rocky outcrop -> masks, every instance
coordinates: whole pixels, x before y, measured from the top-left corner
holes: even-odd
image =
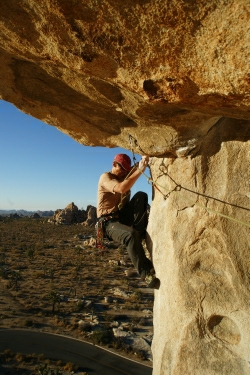
[[[34,219],[38,219],[42,217],[37,213],[35,213],[29,216],[29,217]]]
[[[7,217],[15,219],[19,219],[22,217],[16,213],[13,214],[11,214]]]
[[[0,96],[27,113],[57,127],[84,145],[119,146],[152,156],[150,167],[154,184],[147,240],[161,285],[155,293],[153,353],[154,363],[153,375],[249,375],[249,351],[250,333],[249,320],[250,274],[249,251],[250,206],[249,165],[250,150],[249,41],[249,20],[250,4],[245,0],[184,1],[180,0],[115,1],[105,0],[98,2],[91,0],[73,2],[66,0],[36,2],[29,0],[3,2],[0,5]]]
[[[84,210],[79,210],[77,206],[76,206],[73,202],[68,205],[67,205],[65,209],[59,209],[55,211],[54,215],[50,221],[59,224],[69,225],[72,224],[81,223],[86,219],[87,215],[86,211]]]
[[[88,206],[87,207],[87,216],[86,220],[82,223],[84,226],[94,226],[96,224],[97,220],[97,214],[96,207],[90,205]]]
[[[57,224],[61,224],[68,225],[72,224],[81,223],[82,225],[90,227],[95,225],[97,220],[96,209],[96,207],[89,205],[86,210],[79,210],[77,206],[72,202],[63,209],[57,209],[51,219],[49,219],[49,222]]]

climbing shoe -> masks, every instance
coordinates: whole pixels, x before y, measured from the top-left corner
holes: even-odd
[[[153,274],[148,274],[145,278],[144,280],[148,288],[153,288],[158,289],[159,287],[160,282],[158,278]]]

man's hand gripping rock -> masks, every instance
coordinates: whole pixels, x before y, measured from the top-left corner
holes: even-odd
[[[149,160],[149,156],[145,155],[144,155],[139,162],[138,168],[141,173],[143,173],[145,170],[148,164]]]

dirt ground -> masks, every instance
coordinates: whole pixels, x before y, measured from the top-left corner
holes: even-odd
[[[102,251],[89,245],[89,241],[95,234],[94,228],[88,228],[81,225],[58,226],[48,223],[48,219],[30,219],[26,218],[16,219],[1,217],[0,224],[0,328],[27,328],[45,332],[58,333],[106,346],[110,350],[139,361],[145,360],[142,351],[136,352],[119,341],[112,336],[112,322],[119,325],[123,325],[123,329],[134,332],[138,337],[153,336],[152,316],[153,304],[153,290],[147,288],[134,269],[125,249],[116,243],[106,241],[106,248]],[[92,333],[97,330],[100,336]]]

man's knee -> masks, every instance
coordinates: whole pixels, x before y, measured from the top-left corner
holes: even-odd
[[[148,203],[148,197],[147,193],[143,192],[144,191],[140,191],[136,193],[133,197],[133,199],[137,200],[138,201],[142,201],[146,203]]]
[[[140,240],[140,236],[138,231],[134,228],[132,227],[128,227],[128,229],[126,233],[126,241],[127,243],[131,241],[136,241],[136,242]]]
[[[147,193],[146,193],[142,191],[138,191],[138,192],[134,194],[134,197],[141,197],[145,199],[146,198],[147,200],[148,196]]]

